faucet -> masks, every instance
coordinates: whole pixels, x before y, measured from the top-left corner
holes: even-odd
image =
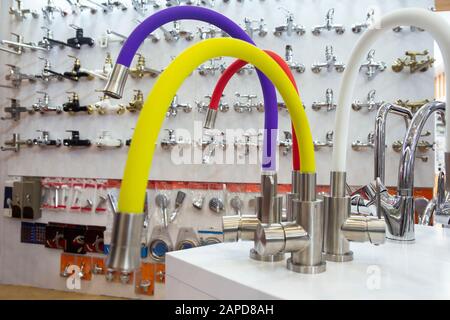
[[[102,80],[107,81],[111,72],[113,68],[113,62],[111,56],[112,55],[108,52],[105,59],[102,69],[98,70],[92,70],[82,69],[83,71],[87,73],[92,77],[96,77]]]
[[[247,33],[250,37],[251,38],[253,38],[255,32],[257,32],[260,37],[264,37],[267,33],[268,32],[263,18],[262,18],[258,20],[253,20],[247,17],[244,18],[244,23],[245,27],[244,28]],[[253,24],[257,24],[256,26]]]
[[[33,145],[33,141],[31,139],[21,140],[19,134],[13,133],[12,138],[11,140],[4,141],[4,145],[7,147],[1,146],[0,149],[2,151],[12,151],[16,152],[16,153],[20,151],[20,147],[23,145],[29,146],[29,147]]]
[[[375,137],[374,132],[369,132],[369,134],[367,136],[367,141],[365,142],[363,142],[359,140],[354,141],[351,146],[353,150],[358,151],[369,148],[369,149],[373,149],[375,145]]]
[[[316,26],[312,29],[312,33],[317,36],[320,35],[322,30],[328,31],[335,30],[336,33],[340,35],[344,33],[345,29],[342,25],[338,24],[334,24],[334,8],[331,9],[330,8],[326,15],[326,20],[324,25],[320,25]]]
[[[156,9],[160,8],[160,4],[155,0],[132,0],[132,4],[135,11],[136,11],[142,15],[145,15],[147,11],[147,6],[150,4],[152,4],[153,8]]]
[[[253,100],[257,98],[257,95],[248,94],[248,95],[241,94],[237,92],[236,91],[235,96],[240,99],[245,99],[245,101],[239,101],[234,104],[234,110],[239,113],[247,112],[250,113],[255,109],[260,112],[264,112],[264,104],[260,102],[260,103],[253,102]]]
[[[180,38],[184,38],[185,40],[190,41],[194,39],[194,35],[191,31],[181,29],[180,22],[178,21],[173,21],[173,29],[169,30],[166,29],[166,27],[162,26],[159,27],[163,32],[165,40],[168,42],[175,42],[179,40]]]
[[[422,52],[410,51],[406,51],[404,55],[408,56],[404,59],[399,58],[395,60],[392,66],[392,70],[395,72],[401,72],[405,67],[409,67],[410,73],[414,73],[417,71],[424,72],[433,66],[435,59],[430,57],[427,49]],[[417,56],[422,56],[422,57],[426,56],[425,60],[417,60]]]
[[[283,131],[284,136],[284,140],[280,140],[279,143],[280,148],[282,148],[282,153],[285,157],[286,156],[292,151],[293,143],[292,137],[292,133],[288,131]]]
[[[333,51],[334,51],[332,46],[328,45],[325,49],[325,55],[326,61],[322,63],[314,63],[312,66],[311,70],[315,73],[320,73],[320,72],[322,68],[326,68],[328,72],[330,72],[334,69],[338,72],[343,72],[345,69],[345,64],[341,63],[342,62],[337,62],[337,58],[334,54]]]
[[[50,106],[50,97],[46,92],[38,91],[37,92],[37,93],[43,95],[43,97],[38,99],[37,103],[33,104],[31,108],[33,112],[38,112],[42,114],[49,112],[55,112],[59,114],[63,111],[62,107],[58,106]]]
[[[115,113],[119,115],[121,115],[125,113],[126,109],[125,105],[121,104],[113,105],[109,96],[102,96],[99,101],[89,107],[90,111],[95,109],[100,115],[104,115],[110,113]]]
[[[287,36],[291,36],[294,32],[295,33],[300,36],[304,34],[305,33],[305,29],[302,25],[297,25],[294,21],[294,17],[293,13],[282,7],[280,7],[277,9],[285,11],[286,15],[286,24],[275,27],[273,34],[276,36],[281,36],[285,32]]]
[[[51,72],[52,70],[52,66],[49,60],[45,58],[41,57],[38,58],[44,61],[44,66],[42,70],[39,74],[35,75],[35,78],[47,83],[53,79],[58,79],[56,80],[61,81],[65,78],[57,72]]]
[[[382,62],[383,61],[377,62],[375,62],[374,57],[375,53],[375,49],[371,49],[368,54],[367,57],[367,61],[363,63],[360,67],[360,72],[362,69],[366,69],[365,73],[368,79],[372,79],[377,73],[378,72],[383,72],[386,68],[387,67],[386,63]]]
[[[33,139],[33,143],[34,145],[38,145],[40,147],[59,147],[63,144],[62,143],[61,139],[50,139],[50,133],[51,132],[47,131],[38,130],[36,131],[41,133],[41,137],[39,137],[35,139]]]
[[[73,114],[80,112],[85,112],[89,114],[91,114],[94,112],[94,108],[90,105],[86,106],[81,106],[78,94],[75,92],[65,92],[70,95],[67,102],[63,104],[63,111],[68,113]]]
[[[178,109],[182,109],[185,113],[188,113],[192,111],[192,106],[189,104],[182,104],[178,102],[178,95],[175,95],[171,103],[167,112],[166,111],[166,116],[167,118],[172,117],[176,117],[178,113]]]
[[[210,164],[212,159],[215,155],[215,152],[217,148],[224,150],[226,149],[226,144],[225,133],[217,130],[206,130],[204,134],[205,137],[202,137],[198,144],[202,148],[203,152],[202,163],[205,164]],[[219,136],[222,139],[218,139]]]
[[[43,6],[41,10],[43,14],[44,19],[51,23],[54,18],[54,13],[61,13],[59,14],[63,17],[65,17],[69,14],[65,10],[60,7],[55,6],[54,1],[52,0],[47,0],[47,1],[46,5]]]
[[[222,57],[218,57],[220,58],[210,59],[207,64],[203,64],[197,68],[198,71],[201,76],[211,75],[215,75],[216,71],[220,71],[220,73],[223,73],[226,68],[226,63],[220,61],[222,61]],[[216,62],[221,62],[219,63],[219,64]]]
[[[384,101],[375,101],[375,98],[376,90],[372,89],[367,95],[367,99],[366,102],[360,102],[359,100],[355,100],[352,104],[352,108],[354,111],[358,111],[362,109],[363,108],[367,108],[368,111],[378,110],[384,103]]]
[[[430,102],[432,100],[427,99],[415,101],[405,100],[399,99],[395,101],[395,105],[396,104],[405,108],[406,108],[410,109],[413,114],[424,105]]]
[[[106,2],[101,3],[97,3],[97,2],[90,0],[86,0],[89,2],[95,5],[96,5],[102,9],[104,13],[112,12],[116,8],[122,11],[126,11],[128,8],[122,1],[114,0],[105,0]]]
[[[26,42],[23,40],[23,36],[20,35],[15,33],[11,33],[11,35],[15,37],[17,41],[1,40],[1,44],[6,45],[10,48],[14,49],[12,50],[2,50],[11,53],[15,53],[16,55],[20,55],[25,52],[25,49],[30,49],[33,51],[39,50],[40,51],[46,51],[50,50],[46,47],[41,47],[36,44],[32,42]]]
[[[207,100],[208,98],[208,102],[204,102],[196,101],[195,102],[197,106],[197,109],[199,113],[205,113],[208,111],[210,103],[212,96],[210,95],[206,95],[204,96]],[[227,102],[223,102],[222,99],[226,95],[222,94],[222,98],[220,98],[218,109],[222,112],[226,112],[229,110],[229,106]]]
[[[123,145],[123,140],[119,139],[113,137],[110,132],[105,130],[101,132],[98,138],[94,142],[97,147],[102,149],[121,148]]]
[[[97,12],[97,8],[94,7],[86,4],[80,0],[66,0],[70,5],[72,8],[72,13],[74,14],[78,14],[84,11],[84,10],[88,10],[92,13],[90,14],[94,14]]]
[[[324,102],[313,102],[312,107],[313,110],[316,111],[320,111],[322,107],[326,108],[327,112],[331,111],[336,109],[336,105],[334,102],[334,97],[333,90],[330,88],[329,87],[326,91],[326,101]]]
[[[375,16],[375,10],[373,9],[369,9],[368,13],[367,11],[366,21],[361,23],[355,24],[352,27],[352,32],[357,33],[359,33],[364,30],[368,28],[373,24]]]
[[[133,99],[128,105],[127,107],[126,107],[129,112],[135,112],[139,111],[143,108],[144,102],[144,98],[143,94],[141,90],[134,90],[135,93]]]
[[[63,145],[69,147],[90,147],[91,145],[91,141],[87,139],[80,139],[80,135],[79,131],[75,130],[67,130],[65,131],[71,133],[71,138],[65,139],[63,141]]]
[[[162,72],[151,68],[147,68],[146,65],[146,61],[144,56],[138,53],[139,54],[135,54],[138,56],[138,60],[136,66],[129,71],[132,78],[142,78],[147,75],[148,75],[153,78],[157,77],[157,76]]]
[[[202,26],[197,27],[198,33],[201,40],[210,39],[210,38],[214,38],[219,31],[218,29],[211,25],[210,25],[206,27],[200,27]]]
[[[22,8],[22,0],[15,0],[16,4],[16,8],[12,7],[13,6],[9,7],[9,13],[10,15],[14,15],[17,19],[22,20],[26,18],[28,14],[32,14],[30,15],[34,18],[38,18],[39,16],[38,12],[34,10]]]
[[[29,109],[20,106],[20,101],[16,99],[12,98],[9,98],[10,102],[11,100],[11,104],[9,107],[5,107],[4,109],[5,113],[9,113],[11,115],[7,117],[1,117],[0,119],[3,120],[8,120],[19,121],[21,117],[21,113],[31,113]]]
[[[314,141],[314,147],[315,151],[318,151],[325,147],[330,148],[334,147],[333,146],[333,131],[328,131],[325,136],[325,140],[324,142],[318,141]]]
[[[294,61],[293,58],[293,49],[291,45],[286,45],[285,50],[285,59],[290,69],[293,70],[297,71],[299,73],[303,73],[305,70],[305,66],[302,64]]]
[[[12,87],[17,88],[21,86],[23,80],[27,80],[31,83],[37,82],[36,81],[36,76],[27,74],[21,72],[21,68],[14,65],[8,64],[6,64],[10,69],[8,73],[5,77],[6,80],[11,81]]]

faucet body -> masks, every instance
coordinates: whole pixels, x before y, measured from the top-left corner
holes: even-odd
[[[257,33],[260,37],[264,37],[267,33],[268,32],[263,18],[262,18],[258,20],[253,20],[247,17],[244,18],[245,31],[248,33],[251,38],[253,38],[254,34]],[[254,25],[257,24],[256,26]]]
[[[285,59],[290,69],[293,70],[298,71],[296,72],[301,73],[305,72],[305,66],[302,64],[298,62],[294,61],[293,56],[293,49],[291,45],[286,45],[285,52]]]
[[[392,66],[392,70],[395,72],[401,72],[405,67],[410,69],[410,73],[414,73],[418,71],[422,72],[426,71],[433,66],[435,59],[429,56],[428,50],[425,50],[422,52],[406,51],[405,54],[407,57],[403,59],[401,58],[396,59]],[[417,59],[418,56],[426,58],[419,60]]]
[[[386,63],[382,62],[383,61],[377,62],[376,62],[374,58],[375,52],[374,48],[370,50],[367,56],[367,60],[360,66],[360,70],[366,69],[365,75],[366,75],[368,79],[372,79],[379,72],[383,72],[387,67]]]
[[[238,93],[235,93],[235,96],[240,99],[245,101],[239,101],[234,104],[234,110],[239,113],[243,113],[245,112],[250,113],[255,109],[260,112],[264,112],[264,104],[255,102],[253,100],[257,98],[257,95],[254,95],[250,94],[246,95]]]
[[[20,105],[20,101],[16,99],[12,98],[10,98],[11,104],[9,107],[5,107],[4,109],[5,113],[7,113],[11,115],[8,117],[1,117],[0,119],[3,120],[8,120],[19,121],[21,117],[21,113],[31,113],[31,112],[28,108],[22,107]]]
[[[192,106],[189,104],[183,104],[179,103],[178,99],[178,95],[175,95],[172,101],[166,114],[166,117],[176,117],[180,108],[182,110],[186,113],[188,113],[192,111]]]
[[[21,72],[21,68],[14,65],[8,64],[6,65],[11,68],[6,76],[5,74],[5,78],[7,81],[11,81],[12,86],[15,88],[21,87],[22,81],[27,80],[31,83],[35,83],[36,81],[36,76],[34,75],[26,74]]]
[[[335,30],[336,33],[340,35],[344,33],[345,32],[345,28],[340,24],[334,24],[334,7],[327,12],[325,23],[324,25],[315,26],[312,30],[312,32],[315,36],[320,35],[322,31],[330,31]]]
[[[282,36],[283,33],[286,33],[287,36],[291,36],[294,33],[300,36],[304,34],[306,29],[302,26],[295,23],[293,13],[283,8],[279,8],[279,9],[283,9],[286,13],[286,24],[275,27],[273,34],[276,36]]]
[[[41,132],[41,137],[39,137],[35,139],[33,139],[33,143],[34,145],[38,145],[40,147],[60,147],[62,144],[61,139],[50,139],[50,132],[48,131],[42,131],[38,130],[38,132]]]
[[[10,151],[19,152],[22,145],[31,146],[33,145],[33,141],[31,139],[21,140],[20,135],[15,133],[13,133],[12,138],[11,140],[4,141],[4,145],[7,147],[1,146],[0,149],[2,151]]]
[[[313,110],[316,111],[320,111],[322,107],[326,108],[327,112],[331,111],[336,109],[336,105],[334,102],[334,97],[333,90],[330,88],[329,87],[326,91],[325,98],[326,96],[326,101],[324,102],[313,102],[312,107]]]
[[[368,148],[371,149],[373,149],[375,145],[375,136],[374,132],[369,132],[367,136],[367,141],[365,142],[363,142],[359,140],[354,141],[351,146],[352,146],[352,149],[356,151],[360,151]]]
[[[320,73],[321,69],[325,68],[328,72],[330,72],[334,69],[338,72],[342,72],[345,70],[345,66],[342,62],[338,62],[337,58],[334,54],[333,51],[334,51],[332,46],[328,45],[325,49],[325,57],[326,61],[324,62],[318,63],[314,63],[311,68],[311,70],[315,73]]]
[[[366,102],[362,102],[358,100],[355,100],[352,104],[352,108],[354,111],[358,111],[364,108],[368,110],[369,112],[374,110],[378,110],[384,103],[384,101],[376,101],[375,98],[376,90],[372,90],[368,93]]]
[[[354,24],[352,27],[352,32],[357,33],[359,33],[364,30],[368,28],[373,24],[374,20],[375,13],[374,9],[371,9],[367,12],[366,21],[358,24]]]
[[[333,131],[328,131],[326,134],[325,138],[326,138],[324,142],[318,141],[314,141],[314,147],[315,151],[317,151],[321,149],[326,147],[328,148],[332,148],[333,146]]]

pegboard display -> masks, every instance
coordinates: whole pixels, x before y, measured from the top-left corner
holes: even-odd
[[[272,50],[285,58],[287,45],[291,46],[292,62],[298,62],[297,69],[293,70],[306,111],[315,141],[326,143],[328,132],[333,130],[335,111],[317,107],[333,96],[336,103],[342,73],[337,70],[314,72],[313,64],[324,62],[331,46],[338,61],[348,65],[350,52],[361,33],[352,32],[352,26],[365,22],[368,11],[372,8],[380,15],[402,7],[432,7],[433,0],[356,1],[304,0],[227,1],[217,0],[212,8],[244,26],[245,17],[253,20],[253,39],[259,47]],[[88,148],[46,148],[22,146],[19,152],[0,152],[0,188],[8,176],[30,176],[105,179],[121,179],[128,149],[125,142],[130,139],[139,113],[126,111],[121,114],[114,112],[107,114],[81,112],[76,114],[21,114],[20,121],[0,120],[1,144],[18,132],[23,139],[35,139],[41,135],[37,130],[49,131],[52,139],[67,139],[72,135],[66,130],[78,130],[82,139],[90,139],[94,144]],[[17,4],[13,1],[0,1],[0,38],[11,40],[10,32],[22,35],[25,42],[39,42],[45,34],[44,26],[52,29],[54,39],[65,41],[76,34],[72,24],[83,28],[84,36],[96,39],[93,47],[83,46],[81,50],[55,47],[48,52],[27,50],[20,56],[1,52],[0,85],[12,85],[5,78],[11,68],[4,64],[16,65],[26,74],[42,73],[45,58],[50,62],[53,70],[60,72],[71,71],[74,61],[69,55],[79,58],[82,68],[101,73],[108,53],[114,62],[121,48],[120,37],[112,33],[128,35],[140,20],[158,10],[149,5],[145,15],[137,12],[128,0],[123,0],[129,9],[103,13],[100,7],[94,15],[88,9],[73,15],[67,1],[53,1],[71,14],[63,17],[56,12],[51,24],[44,19],[41,8],[47,1],[29,1],[23,1],[23,7],[37,10],[39,18],[28,17],[22,21],[8,13],[9,7]],[[361,70],[354,93],[354,100],[365,102],[369,93],[375,89],[374,101],[419,100],[434,98],[433,70],[410,74],[407,69],[397,73],[390,68],[397,58],[403,58],[406,50],[419,51],[428,50],[433,57],[433,40],[427,32],[412,31],[407,27],[398,32],[386,32],[382,40],[375,44],[374,62],[386,62],[386,69],[369,79]],[[58,279],[60,255],[45,248],[20,243],[20,223],[10,219],[0,219],[1,246],[0,251],[0,281],[4,283],[26,284],[50,288],[64,289],[64,279]],[[210,183],[258,183],[260,179],[260,164],[207,165],[203,164],[173,164],[170,151],[162,147],[160,142],[168,137],[168,130],[161,130],[150,176],[150,181],[186,181]],[[195,230],[220,228],[220,215],[213,215],[208,208],[200,213],[189,204],[204,194],[214,198],[214,191],[223,198],[227,211],[233,212],[229,200],[237,193],[245,201],[244,210],[251,210],[249,203],[254,194],[235,189],[210,191],[200,188],[160,187],[149,189],[148,200],[153,221],[150,229],[159,223],[160,211],[156,203],[156,195],[163,193],[170,197],[172,209],[178,191],[185,191],[187,199],[183,212],[170,232],[171,239],[175,244],[181,227]],[[208,30],[208,24],[192,21],[180,21],[180,29],[192,32],[192,40],[182,36],[178,41],[167,42],[162,31],[156,30],[159,41],[146,40],[138,51],[145,59],[146,66],[154,70],[156,77],[129,78],[123,99],[111,102],[123,111],[134,98],[135,90],[141,90],[145,98],[152,88],[158,73],[166,67],[174,57],[201,38],[200,28]],[[43,96],[37,92],[47,92],[52,106],[62,106],[75,91],[82,106],[94,105],[103,95],[95,90],[103,89],[106,83],[100,76],[75,82],[70,80],[29,83],[24,80],[18,89],[0,88],[0,104],[9,106],[8,97],[19,99],[21,106],[29,108]],[[198,103],[209,101],[204,97],[211,94],[220,75],[220,68],[213,73],[195,71],[184,83],[177,95],[179,104],[189,104],[191,108],[178,108],[178,112],[165,120],[163,128],[191,134],[192,145],[185,152],[198,148],[198,139],[205,113],[199,111]],[[234,104],[247,101],[235,95],[254,95],[253,103],[263,103],[262,92],[255,72],[233,76],[225,91],[223,102],[228,104],[230,110],[219,113],[215,128],[222,130],[230,129],[259,130],[263,125],[263,113],[257,110],[238,112]],[[358,151],[348,148],[348,184],[365,185],[373,176],[373,148],[363,148]],[[386,184],[396,186],[400,154],[391,147],[395,141],[403,139],[405,128],[404,120],[392,115],[387,124]],[[51,210],[44,210],[41,222],[79,223],[85,225],[111,225],[111,214],[75,214],[67,210],[58,213]],[[359,111],[352,110],[348,144],[367,141],[369,133],[373,131],[376,112],[363,108]],[[424,155],[428,161],[416,161],[415,185],[420,188],[433,186],[434,153],[431,149]],[[134,288],[124,289],[118,284],[105,283],[96,280],[84,288],[83,292],[135,297]],[[316,153],[318,184],[329,184],[332,148],[322,147]],[[278,182],[290,184],[292,151],[285,155],[280,148]],[[94,142],[104,130],[110,132],[112,137],[122,140],[121,148],[98,149]],[[316,36],[312,31],[314,27],[325,23],[327,12],[334,7],[334,23],[342,25],[345,30],[323,31]],[[286,24],[286,10],[292,13],[299,33],[274,35],[274,28]],[[280,141],[284,138],[283,132],[291,129],[289,115],[285,110],[279,110]],[[434,142],[434,121],[430,119],[425,128],[431,134],[424,141]],[[225,58],[211,64],[228,66],[233,60]],[[264,28],[258,29],[260,19],[264,19]],[[160,0],[161,8],[165,8],[165,1]],[[50,263],[55,270],[47,270]],[[139,63],[137,56],[132,65]],[[205,64],[206,71],[211,65]]]

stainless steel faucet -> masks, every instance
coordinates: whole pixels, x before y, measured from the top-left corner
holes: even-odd
[[[122,11],[126,11],[128,8],[122,1],[114,0],[105,0],[105,2],[99,3],[95,1],[91,0],[87,0],[88,2],[93,4],[99,7],[103,10],[104,13],[108,13],[113,11],[114,9],[118,9]]]
[[[326,96],[326,101],[324,102],[313,102],[312,107],[313,110],[316,111],[320,111],[322,107],[327,109],[325,110],[328,112],[335,110],[337,106],[334,102],[334,97],[333,90],[330,88],[329,87],[326,91],[325,98]]]
[[[367,98],[365,102],[362,102],[358,100],[355,100],[352,104],[352,109],[355,111],[359,111],[364,108],[365,109],[370,112],[371,111],[378,110],[384,103],[384,101],[377,101],[375,100],[376,90],[372,90],[371,89],[367,95]]]
[[[169,30],[162,26],[160,28],[163,32],[165,40],[168,42],[175,42],[182,38],[187,39],[185,40],[190,41],[194,39],[194,34],[191,32],[187,30],[181,29],[181,26],[179,21],[173,21],[173,28]]]
[[[239,113],[243,113],[246,112],[250,113],[255,109],[260,112],[264,112],[264,104],[260,102],[254,102],[253,100],[257,98],[257,95],[248,94],[246,95],[241,94],[237,92],[236,91],[235,95],[238,99],[245,100],[243,101],[239,101],[234,104],[234,110]]]
[[[198,26],[197,29],[198,30],[197,33],[198,33],[201,40],[215,38],[218,33],[219,35],[220,31],[218,29],[211,25],[209,25],[205,27],[203,26]]]
[[[41,133],[41,136],[36,138],[37,139],[33,139],[33,144],[38,146],[41,147],[59,147],[63,144],[61,139],[51,139],[50,136],[50,132],[48,131],[36,130]]]
[[[373,24],[375,15],[375,10],[373,9],[369,9],[368,13],[367,11],[366,21],[361,23],[355,24],[352,27],[352,32],[357,33],[359,33],[364,30],[367,29]]]
[[[46,5],[44,5],[41,9],[44,19],[48,21],[46,22],[52,23],[54,16],[55,13],[59,13],[62,17],[65,17],[69,14],[63,9],[55,5],[53,0],[47,0]]]
[[[305,29],[303,26],[299,25],[294,22],[294,17],[293,13],[282,7],[279,7],[279,9],[285,11],[286,15],[286,24],[275,27],[273,34],[276,36],[282,36],[283,33],[286,33],[287,36],[291,36],[294,33],[300,36],[304,34],[305,33]]]
[[[15,9],[13,6],[9,7],[9,13],[10,15],[14,15],[17,19],[22,20],[26,18],[30,13],[33,18],[38,18],[39,16],[38,12],[34,10],[22,8],[22,0],[15,0],[16,4],[16,5]]]
[[[334,69],[338,72],[343,72],[345,69],[345,64],[341,62],[338,62],[337,58],[334,54],[333,46],[329,45],[325,47],[325,57],[326,61],[321,63],[314,63],[312,66],[311,70],[315,73],[320,73],[320,72],[322,68],[326,68],[327,71],[330,72]]]
[[[205,164],[210,164],[212,160],[215,155],[217,149],[225,150],[227,146],[226,143],[225,133],[221,131],[213,129],[215,130],[205,130],[204,135],[198,143],[198,145],[202,148],[203,152],[202,163]]]
[[[132,4],[135,11],[142,15],[145,15],[148,9],[147,6],[151,4],[155,10],[161,7],[161,5],[155,0],[132,0]]]
[[[435,197],[429,201],[426,207],[421,216],[419,216],[419,223],[423,225],[430,225],[431,221],[435,225],[440,225],[446,228],[450,228],[450,195],[449,180],[446,175],[447,175],[447,168],[449,168],[450,162],[450,154],[445,152],[445,174],[441,170],[438,175],[437,188]]]
[[[209,100],[207,102],[203,101],[195,101],[196,106],[197,104],[197,109],[199,113],[205,113],[208,111],[211,99],[211,95],[205,95],[204,97]],[[229,109],[229,105],[227,102],[223,102],[223,100],[222,100],[225,96],[223,93],[219,103],[218,109],[222,112],[227,112]]]
[[[253,19],[246,17],[244,19],[244,28],[248,35],[252,38],[256,32],[260,37],[264,37],[267,33],[268,31],[266,25],[266,24],[263,18],[259,19]]]
[[[22,81],[27,80],[31,83],[34,83],[36,80],[36,76],[28,74],[23,73],[21,72],[21,68],[14,65],[8,64],[5,65],[11,68],[10,69],[8,73],[5,77],[6,80],[11,81],[12,86],[15,88],[21,87]]]
[[[387,67],[386,63],[381,61],[377,62],[374,60],[375,50],[373,49],[371,50],[370,50],[367,56],[367,60],[360,67],[360,71],[364,69],[366,69],[365,73],[368,79],[372,79],[379,72],[383,72]]]
[[[90,14],[94,14],[98,11],[97,8],[87,4],[81,0],[65,0],[68,2],[72,9],[72,13],[74,14],[78,14],[84,11],[84,10],[88,10],[92,13]]]
[[[336,33],[340,35],[344,33],[345,32],[345,28],[340,24],[334,24],[334,7],[327,12],[326,17],[325,23],[324,25],[320,25],[313,27],[312,31],[313,35],[320,35],[322,31],[328,31],[335,30]]]
[[[179,109],[183,110],[186,113],[188,113],[192,111],[192,106],[189,104],[182,104],[178,102],[178,97],[179,96],[175,95],[172,101],[166,114],[166,117],[176,117]]]
[[[216,71],[223,73],[226,69],[226,63],[222,61],[222,57],[218,57],[220,58],[216,58],[208,60],[208,62],[201,65],[197,68],[198,71],[201,76],[214,75],[216,74]]]
[[[357,140],[353,142],[351,146],[353,150],[357,151],[361,151],[365,149],[374,149],[375,143],[375,136],[374,132],[369,132],[369,133],[367,136],[367,141],[365,142],[360,141],[362,140]]]
[[[240,137],[236,137],[234,143],[234,147],[238,150],[238,156],[243,157],[250,155],[252,149],[253,150],[258,150],[260,146],[258,138],[262,135],[259,133],[245,133]],[[239,155],[239,153],[242,149],[244,151],[240,153]]]
[[[332,148],[333,146],[333,136],[334,132],[332,131],[328,131],[325,136],[325,141],[314,141],[314,149],[317,151],[321,150],[323,148]]]
[[[294,61],[293,56],[293,49],[291,45],[286,45],[285,50],[285,59],[288,65],[291,70],[295,70],[296,72],[301,73],[305,72],[305,65],[302,64],[298,62]]]
[[[15,37],[17,41],[1,40],[1,44],[6,45],[10,48],[18,55],[20,55],[25,52],[25,49],[30,49],[33,51],[39,50],[40,51],[49,51],[48,47],[41,47],[36,44],[32,42],[24,42],[23,38],[24,37],[20,35],[15,33],[11,33],[11,35]]]
[[[52,112],[56,112],[54,113],[60,114],[63,110],[61,106],[50,106],[50,97],[46,92],[38,91],[37,92],[37,93],[43,95],[43,98],[39,97],[37,103],[33,104],[31,108],[33,112],[38,112],[42,114]]]

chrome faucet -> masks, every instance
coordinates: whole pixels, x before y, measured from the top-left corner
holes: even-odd
[[[95,77],[105,81],[107,81],[113,68],[113,62],[110,53],[107,53],[102,69],[98,70],[95,70],[81,69],[86,72],[93,77]],[[145,62],[144,64],[144,69],[145,67]]]
[[[12,86],[15,88],[21,87],[22,81],[27,80],[31,83],[34,83],[36,80],[36,76],[22,73],[21,68],[14,65],[8,64],[5,65],[11,68],[10,69],[8,73],[5,77],[6,80],[11,81]]]
[[[362,108],[366,108],[369,112],[374,110],[378,110],[384,103],[384,101],[375,101],[375,98],[376,90],[372,89],[367,95],[367,99],[366,102],[362,102],[358,100],[355,100],[352,104],[352,108],[354,111],[358,111],[362,109]]]
[[[78,14],[84,11],[84,10],[88,10],[92,13],[90,14],[94,14],[97,12],[97,8],[96,8],[92,6],[88,5],[80,0],[65,0],[68,2],[72,9],[72,13],[74,14]]]
[[[338,24],[334,24],[334,7],[327,12],[326,17],[325,24],[323,25],[315,26],[312,30],[313,35],[320,35],[323,30],[328,31],[335,30],[336,33],[340,35],[344,33],[345,31],[345,27],[344,29],[343,25]]]
[[[61,106],[50,106],[50,96],[45,92],[37,91],[37,93],[43,95],[42,99],[41,97],[39,98],[37,103],[33,104],[31,108],[33,112],[38,112],[42,114],[50,112],[55,112],[59,115],[63,110]]]
[[[116,8],[122,11],[126,11],[128,8],[122,1],[114,0],[105,0],[105,2],[99,3],[96,2],[91,0],[87,0],[88,2],[93,4],[99,7],[103,10],[104,13],[112,12]]]
[[[178,113],[178,109],[182,109],[185,113],[188,113],[192,111],[192,106],[189,104],[182,104],[178,102],[178,95],[175,95],[172,101],[166,114],[166,117],[176,117]]]
[[[357,33],[359,33],[364,30],[367,29],[373,24],[375,15],[375,10],[373,9],[369,9],[368,13],[367,11],[366,21],[358,24],[354,24],[352,27],[352,32]]]
[[[363,142],[359,140],[354,141],[351,146],[353,150],[358,151],[360,151],[364,149],[373,149],[375,145],[375,137],[374,132],[369,132],[369,134],[367,136],[367,141],[365,142]]]
[[[145,15],[148,9],[147,7],[150,3],[152,5],[154,9],[156,9],[160,8],[161,5],[155,0],[132,0],[132,4],[135,11],[142,15]]]
[[[305,66],[302,64],[293,60],[293,49],[291,45],[286,45],[285,50],[285,59],[290,69],[293,70],[298,71],[296,72],[301,73],[305,72]]]
[[[43,14],[44,19],[51,23],[54,18],[54,13],[58,13],[63,17],[65,17],[69,14],[65,10],[60,7],[55,6],[54,1],[52,0],[47,0],[47,4],[43,6],[41,10]]]
[[[17,41],[1,40],[1,44],[6,45],[10,48],[18,55],[20,55],[25,52],[25,49],[30,49],[33,51],[39,50],[42,51],[48,51],[48,47],[41,47],[36,44],[32,42],[24,42],[23,38],[24,37],[20,35],[15,33],[11,33],[11,35],[15,37]]]
[[[22,145],[25,145],[29,147],[33,145],[33,141],[31,139],[21,140],[19,134],[13,133],[12,138],[11,140],[8,140],[4,142],[5,146],[1,146],[0,149],[2,151],[10,151],[19,152]]]
[[[374,58],[375,52],[374,48],[370,50],[367,56],[367,60],[360,67],[360,72],[362,69],[366,69],[365,73],[368,79],[372,79],[377,73],[378,72],[383,72],[387,67],[386,63],[382,62],[383,61],[376,62]]]
[[[243,113],[246,112],[250,113],[255,109],[260,112],[264,112],[264,104],[260,102],[259,103],[255,102],[252,101],[257,98],[257,95],[247,94],[249,95],[244,95],[237,92],[236,91],[235,96],[239,99],[244,99],[244,101],[239,101],[234,104],[234,110],[239,113]]]
[[[226,68],[226,63],[222,61],[222,56],[218,58],[210,59],[207,63],[200,65],[197,69],[200,75],[202,76],[211,75],[215,75],[216,71],[220,71],[220,74],[224,72]]]
[[[38,145],[40,147],[59,147],[63,144],[62,143],[61,139],[50,139],[50,133],[51,132],[47,131],[38,130],[36,131],[41,133],[41,136],[35,139],[33,139],[33,143],[34,145]]]
[[[204,96],[207,100],[208,98],[208,102],[200,101],[195,101],[196,105],[197,105],[197,109],[199,113],[206,113],[206,112],[209,108],[210,102],[212,97],[210,96],[212,95],[206,95]],[[223,93],[219,103],[218,109],[222,112],[227,112],[229,109],[229,105],[227,102],[223,102],[222,100],[225,96]]]
[[[182,38],[187,39],[185,40],[190,41],[194,39],[194,35],[191,31],[181,29],[180,22],[178,21],[173,21],[173,29],[169,30],[162,26],[158,27],[163,31],[164,37],[167,42],[175,42]]]
[[[284,131],[283,133],[284,135],[284,139],[279,141],[279,146],[282,150],[282,154],[285,156],[286,156],[292,151],[293,143],[293,138],[292,133],[288,131]]]
[[[330,88],[329,87],[326,91],[325,98],[326,96],[326,101],[324,102],[313,102],[312,107],[313,110],[316,111],[320,111],[322,107],[325,108],[326,108],[327,112],[335,110],[337,106],[334,102],[334,97],[333,90]]]
[[[259,19],[251,19],[247,17],[244,18],[244,23],[245,27],[244,28],[247,33],[250,37],[250,38],[254,38],[253,37],[256,32],[260,37],[264,37],[267,33],[268,31],[266,25],[266,24],[263,18]]]
[[[8,120],[19,121],[21,117],[21,113],[31,113],[30,110],[20,105],[20,101],[14,98],[8,98],[11,102],[10,106],[4,108],[4,112],[9,114],[9,116],[7,117],[1,117],[0,119],[3,120]]]
[[[282,7],[277,8],[286,12],[286,24],[275,27],[273,34],[276,36],[282,36],[283,33],[286,33],[287,36],[291,36],[294,32],[295,33],[300,36],[304,34],[305,33],[305,29],[302,25],[297,25],[294,21],[294,17],[293,13]]]
[[[221,131],[213,129],[215,130],[205,130],[204,135],[198,144],[202,148],[203,152],[202,163],[205,164],[210,164],[212,159],[215,155],[217,149],[225,150],[227,145],[226,144],[225,133]]]
[[[15,0],[16,4],[16,8],[15,8],[11,6],[9,9],[9,13],[10,15],[14,15],[17,19],[22,20],[27,17],[30,13],[33,18],[38,18],[39,16],[38,12],[34,10],[22,8],[22,0]]]
[[[314,141],[314,149],[317,151],[323,148],[332,148],[333,146],[333,136],[334,132],[332,131],[328,131],[325,136],[325,140],[324,142],[320,141]]]
[[[202,27],[202,26],[197,27],[197,33],[198,33],[201,40],[215,38],[215,37],[220,31],[216,28],[210,24],[210,25],[206,27]]]
[[[345,64],[337,61],[337,57],[334,54],[333,46],[329,45],[325,47],[325,57],[326,61],[321,63],[314,63],[312,66],[311,70],[315,73],[320,73],[320,72],[322,68],[326,68],[328,72],[330,72],[334,69],[338,72],[343,72],[345,69]]]

